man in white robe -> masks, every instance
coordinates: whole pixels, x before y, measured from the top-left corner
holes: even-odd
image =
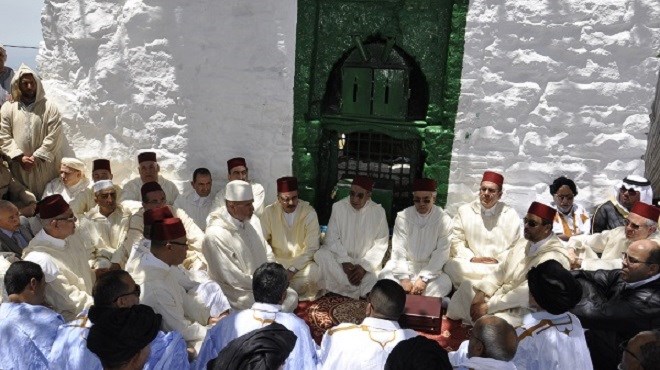
[[[511,250],[508,256],[499,267],[494,274],[479,281],[473,282],[469,280],[465,281],[453,295],[448,307],[447,317],[454,320],[461,320],[466,323],[471,324],[480,317],[487,314],[498,316],[505,319],[514,326],[520,325],[523,316],[529,312],[529,297],[526,275],[531,268],[547,260],[552,259],[559,261],[565,268],[569,268],[569,258],[562,242],[552,231],[552,222],[556,213],[555,209],[541,203],[533,202],[530,206],[524,221],[524,239],[519,240]]]
[[[265,205],[265,189],[261,184],[249,180],[249,173],[246,161],[243,157],[236,157],[227,161],[228,173],[228,181],[230,182],[235,180],[239,180],[248,182],[251,184],[254,201],[253,205],[254,209],[254,213],[258,218],[262,215]],[[225,198],[224,189],[217,193],[214,200],[212,210],[216,211],[225,205]]]
[[[77,315],[92,304],[91,293],[94,281],[94,274],[89,264],[89,253],[84,242],[84,236],[76,232],[76,219],[68,205],[59,193],[45,198],[38,204],[39,219],[43,228],[30,242],[28,246],[23,252],[23,259],[34,262],[40,265],[45,275],[46,287],[46,302],[67,321],[73,320]]]
[[[478,281],[493,274],[506,257],[510,249],[521,237],[520,218],[513,208],[500,201],[502,195],[503,175],[487,170],[483,175],[480,185],[479,198],[471,203],[461,206],[453,220],[453,232],[450,259],[444,266],[444,270],[452,280],[454,287],[458,288],[465,280]]]
[[[319,248],[320,232],[317,214],[314,209],[309,203],[298,198],[298,185],[296,177],[281,177],[277,181],[278,200],[266,208],[261,218],[261,223],[264,237],[272,249],[276,261],[284,266],[289,273],[290,285],[298,294],[300,300],[312,300],[316,298],[318,291],[318,282],[320,278],[320,269],[313,259],[314,255]]]
[[[69,370],[83,369],[88,370],[103,370],[100,359],[87,348],[87,339],[92,323],[87,312],[83,312],[76,320],[60,325],[49,357],[49,361],[52,369]],[[101,276],[96,282],[93,290],[94,308],[90,309],[92,316],[94,309],[98,312],[120,308],[128,308],[139,304],[140,288],[127,272],[123,270],[113,270]],[[159,332],[157,336],[151,343],[152,349],[147,362],[149,369],[160,369],[164,370],[185,368],[189,365],[185,342],[180,334],[176,332],[167,333]]]
[[[569,179],[564,176],[560,176],[549,185],[549,191],[554,200],[551,204],[557,211],[553,224],[553,231],[562,241],[566,242],[572,237],[577,235],[590,233],[591,223],[590,218],[584,207],[574,202],[574,198],[578,194],[577,187],[573,180]]]
[[[77,194],[74,199],[69,202],[69,204],[75,215],[83,215],[97,205],[95,198],[95,193],[93,188],[90,186],[83,191]],[[92,176],[92,184],[102,180],[113,180],[113,174],[112,176],[110,161],[107,159],[97,159],[93,161]],[[122,200],[122,189],[120,185],[114,184],[115,191],[117,195],[118,200]]]
[[[156,182],[160,184],[166,195],[167,204],[172,205],[180,194],[176,184],[160,175],[160,167],[157,161],[157,157],[155,152],[143,152],[138,155],[138,165],[139,177],[130,180],[124,184],[123,188],[121,201],[131,200],[139,202],[142,200],[141,195],[141,189],[144,184],[150,182]]]
[[[46,99],[44,90],[38,75],[25,65],[21,65],[12,81],[11,90],[13,101],[2,105],[0,112],[0,140],[2,152],[12,159],[10,163],[10,169],[15,179],[29,189],[37,198],[41,200],[46,183],[57,176],[60,168],[61,153],[62,131],[60,114],[56,106],[51,101]]]
[[[313,340],[308,325],[295,314],[282,312],[282,303],[285,299],[288,283],[288,275],[283,266],[277,263],[269,262],[263,264],[255,271],[252,283],[255,301],[251,308],[233,313],[222,320],[209,331],[197,359],[191,368],[201,370],[206,369],[208,362],[218,356],[219,352],[232,340],[242,335],[275,322],[283,325],[294,333],[298,338],[295,345],[284,366],[284,370],[315,370],[317,365],[316,345]]]
[[[377,277],[381,270],[383,257],[388,247],[389,233],[385,212],[382,206],[370,200],[374,182],[370,178],[363,176],[356,176],[353,180],[349,196],[333,204],[324,245],[316,253],[314,258],[321,270],[321,287],[331,292],[353,298],[365,297],[377,281]]]
[[[92,256],[90,261],[93,268],[110,268],[112,256],[126,237],[130,212],[117,202],[117,194],[114,186],[111,180],[102,180],[95,183],[93,187],[95,194],[95,202],[98,205],[86,213],[80,223],[81,231],[86,235]]]
[[[165,192],[158,182],[149,182],[142,185],[141,192],[142,206],[129,218],[128,227],[125,238],[112,257],[111,262],[116,265],[115,268],[126,266],[132,250],[134,246],[139,245],[140,241],[144,238],[143,232],[144,228],[144,214],[145,210],[153,209],[167,206],[167,197]],[[202,254],[201,250],[204,234],[190,217],[182,210],[172,206],[168,206],[174,216],[182,220],[185,228],[190,249],[188,257],[184,263],[185,268],[189,270],[206,270],[206,263]],[[125,206],[130,203],[126,202],[121,204]]]
[[[90,182],[85,175],[85,164],[77,158],[64,157],[61,161],[60,170],[60,175],[47,183],[43,193],[43,197],[55,194],[61,194],[66,202],[69,203],[77,196],[84,191],[90,186]]]
[[[508,323],[504,320],[496,316],[486,315],[476,321],[470,333],[470,338],[462,343],[457,351],[449,353],[449,358],[452,365],[454,365],[454,369],[467,370],[516,370],[516,366],[512,361],[517,350],[517,339],[515,329]]]
[[[50,353],[56,336],[58,326],[65,322],[59,314],[44,306],[45,283],[44,274],[39,265],[28,261],[18,261],[11,265],[4,279],[10,301],[0,304],[0,369],[49,369],[47,357]]]
[[[188,299],[184,288],[179,285],[176,275],[171,267],[180,265],[185,260],[188,248],[185,229],[180,219],[176,218],[168,218],[153,224],[151,230],[151,253],[143,255],[136,269],[143,286],[141,301],[145,304],[151,306],[155,311],[163,316],[162,330],[167,332],[178,331],[186,341],[188,347],[198,353],[207,331],[207,325],[214,325],[220,318],[211,316],[208,308],[193,299]]]
[[[360,325],[343,323],[326,331],[323,337],[319,354],[319,359],[322,370],[347,369],[383,369],[388,356],[395,346],[401,341],[414,337],[418,335],[414,330],[403,329],[399,326],[398,321],[405,307],[406,295],[402,287],[397,283],[387,278],[376,282],[368,297],[367,316]]]
[[[582,326],[578,318],[568,311],[576,306],[582,296],[582,288],[580,284],[567,269],[563,268],[557,261],[549,260],[529,270],[527,275],[530,294],[530,307],[536,311],[524,316],[522,325],[516,329],[518,337],[518,349],[513,360],[519,370],[571,369],[592,370],[593,367]]]
[[[226,200],[225,205],[211,215],[203,245],[203,252],[208,264],[208,269],[210,277],[219,283],[233,308],[238,310],[250,308],[254,302],[252,290],[252,277],[255,270],[264,263],[274,261],[274,256],[270,247],[263,237],[261,227],[254,213],[252,188],[249,183],[241,180],[235,180],[227,183],[224,194]],[[292,312],[297,306],[298,300],[297,293],[289,287],[283,306],[284,312]],[[257,227],[252,226],[256,223]]]
[[[442,268],[449,258],[450,248],[451,227],[452,220],[443,209],[435,205],[437,193],[437,185],[435,181],[427,178],[413,180],[413,205],[398,213],[395,224],[392,240],[392,252],[391,257],[380,274],[380,278],[387,278],[399,282],[408,294],[422,295],[436,297],[446,297],[452,289],[452,284],[448,275],[442,272]]]
[[[174,201],[174,206],[185,211],[194,221],[199,228],[204,231],[207,225],[207,219],[212,209],[214,194],[211,194],[212,190],[212,177],[210,171],[205,168],[197,168],[193,173],[193,179],[191,182],[191,188],[186,191]]]
[[[660,215],[660,209],[642,202],[636,202],[624,221],[624,225],[592,235],[582,235],[571,238],[567,245],[571,262],[571,268],[593,271],[601,269],[609,270],[622,268],[621,254],[626,251],[629,245],[633,242],[644,239],[650,239],[660,243],[660,234],[657,230],[657,222]]]

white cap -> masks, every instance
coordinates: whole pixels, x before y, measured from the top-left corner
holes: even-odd
[[[98,192],[105,189],[112,188],[113,186],[113,182],[110,180],[101,180],[94,183],[93,188],[94,193]]]
[[[85,166],[84,162],[83,162],[78,159],[70,157],[65,157],[61,159],[61,164],[78,171],[85,172]]]
[[[234,180],[229,182],[226,186],[225,193],[225,199],[228,201],[243,201],[252,200],[254,198],[251,185],[247,182],[240,180]]]

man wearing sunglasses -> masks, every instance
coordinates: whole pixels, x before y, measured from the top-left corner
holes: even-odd
[[[590,235],[580,235],[572,237],[567,244],[572,269],[596,270],[601,269],[617,269],[622,268],[621,253],[625,251],[632,242],[644,239],[649,239],[660,242],[660,234],[657,230],[657,222],[660,215],[660,209],[651,205],[637,201],[624,221],[624,225],[611,230],[606,230],[601,233]],[[600,258],[597,254],[601,254]]]
[[[89,264],[90,253],[81,233],[76,232],[76,218],[69,206],[59,193],[45,198],[38,204],[37,209],[40,223],[43,228],[30,242],[28,246],[23,252],[24,260],[32,261],[40,265],[45,275],[46,287],[46,300],[56,312],[60,313],[66,321],[71,321],[81,312],[93,304],[91,295],[94,279],[92,270]]]
[[[617,347],[619,343],[632,337],[640,331],[656,328],[660,325],[660,267],[660,244],[651,240],[641,240],[632,243],[622,255],[622,269],[590,271],[578,270],[572,272],[583,286],[582,300],[571,312],[578,316],[583,325],[588,330],[586,336],[595,369],[614,369],[621,359],[622,353]]]
[[[599,233],[605,230],[610,230],[620,226],[624,226],[625,219],[634,204],[640,201],[648,204],[652,204],[653,194],[651,184],[647,179],[636,175],[629,175],[614,186],[614,191],[613,195],[609,200],[597,207],[592,218],[591,233]]]
[[[321,270],[322,281],[320,285],[328,291],[356,299],[367,295],[376,282],[382,266],[382,261],[388,246],[389,232],[385,212],[382,206],[370,200],[374,184],[373,180],[365,176],[358,175],[353,179],[349,196],[333,204],[324,245],[317,251],[314,257]]]
[[[466,280],[453,295],[448,307],[447,316],[451,319],[472,323],[482,316],[488,314],[495,315],[507,320],[512,326],[519,326],[522,322],[522,317],[529,312],[529,292],[526,275],[531,268],[541,263],[551,259],[558,261],[565,268],[569,269],[569,260],[568,255],[561,241],[552,231],[552,224],[557,211],[553,208],[538,202],[532,202],[524,219],[524,239],[519,240],[512,248],[507,257],[499,266],[495,273],[481,280],[474,282]]]
[[[434,180],[426,178],[414,180],[412,188],[414,205],[398,213],[395,224],[392,241],[392,253],[379,278],[387,278],[399,282],[408,294],[422,295],[436,297],[446,297],[452,289],[452,284],[448,275],[442,272],[442,268],[449,258],[451,227],[451,219],[443,209],[435,205],[437,185]]]

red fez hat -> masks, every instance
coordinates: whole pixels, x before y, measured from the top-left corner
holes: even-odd
[[[492,182],[496,184],[500,187],[502,187],[504,181],[504,177],[500,174],[495,172],[489,171],[484,172],[481,182],[486,181]]]
[[[168,241],[180,238],[186,236],[186,232],[182,222],[179,218],[167,218],[160,221],[154,222],[151,227],[151,240],[160,241]]]
[[[97,170],[106,170],[110,172],[111,172],[110,161],[107,159],[98,159],[93,161],[93,167],[92,172],[96,171]]]
[[[143,217],[145,227],[146,226],[151,225],[157,221],[162,221],[163,219],[172,218],[174,217],[169,207],[165,206],[162,207],[151,209],[145,211]]]
[[[553,222],[554,218],[556,214],[556,210],[550,206],[534,201],[530,206],[527,213],[535,215],[548,222]]]
[[[233,168],[238,166],[242,166],[247,168],[247,165],[245,159],[241,157],[237,157],[231,159],[227,161],[228,173],[229,171],[230,173]]]
[[[374,181],[370,178],[366,176],[358,175],[353,178],[352,185],[356,185],[370,192],[373,190]]]
[[[139,154],[138,155],[138,163],[141,163],[146,161],[150,161],[157,162],[156,152],[143,152]]]
[[[636,202],[631,209],[629,213],[634,213],[652,221],[657,222],[660,216],[660,209],[652,205],[642,202]]]
[[[141,190],[141,194],[142,198],[146,198],[146,194],[150,192],[159,191],[163,191],[163,190],[159,183],[154,181],[150,182],[148,182],[142,185]]]
[[[50,219],[62,214],[66,213],[69,209],[69,205],[60,194],[56,194],[45,197],[38,204],[36,213],[39,214],[41,219]]]
[[[437,184],[435,180],[427,178],[422,178],[418,179],[414,179],[412,189],[413,192],[420,191],[428,191],[433,192],[437,191]]]
[[[298,189],[298,185],[297,178],[295,177],[284,177],[277,179],[277,192],[280,193],[286,192],[297,191]]]

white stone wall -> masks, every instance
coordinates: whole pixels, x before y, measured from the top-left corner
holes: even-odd
[[[235,156],[247,157],[251,178],[263,182],[272,200],[275,193],[274,179],[291,173],[291,144],[296,17],[296,0],[211,0],[183,2],[176,0],[130,0],[110,1],[46,0],[42,19],[44,39],[38,58],[48,96],[57,102],[63,114],[67,134],[77,157],[89,162],[98,157],[111,157],[116,181],[137,175],[136,152],[145,149],[157,149],[163,173],[185,186],[195,168],[205,166],[213,172],[216,180],[226,180],[226,160]]]
[[[505,199],[523,216],[532,200],[552,201],[546,185],[561,174],[576,180],[579,192],[576,200],[589,208],[601,202],[611,193],[612,185],[630,173],[644,174],[642,157],[645,152],[651,104],[660,63],[657,57],[660,47],[660,2],[656,0],[510,0],[503,1],[471,0],[467,21],[461,92],[451,167],[448,209],[451,213],[462,203],[474,199],[483,170],[492,169],[505,174]]]

